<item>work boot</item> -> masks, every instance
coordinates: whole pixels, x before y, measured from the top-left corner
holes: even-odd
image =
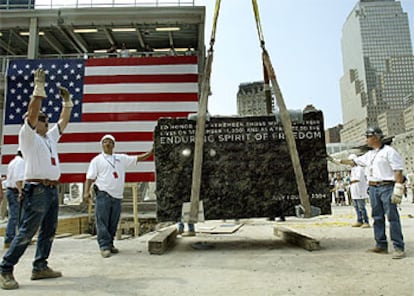
[[[371,252],[379,254],[386,254],[388,253],[387,249],[379,248],[380,247],[375,247],[371,249],[366,250],[369,252]]]
[[[105,258],[107,258],[111,256],[111,250],[101,250],[100,252],[102,257]]]
[[[403,250],[395,249],[392,255],[392,259],[401,259],[405,257],[405,252]]]
[[[62,273],[58,271],[55,271],[48,267],[45,268],[45,269],[38,271],[32,271],[31,281],[32,280],[37,280],[51,278],[55,278],[62,277]]]
[[[119,253],[119,249],[113,246],[112,246],[110,251],[112,254],[116,254]]]
[[[185,232],[181,235],[184,237],[191,237],[196,236],[196,235],[195,231],[187,231],[189,232]]]
[[[12,272],[3,272],[1,273],[0,274],[0,284],[2,289],[8,290],[20,288],[17,282],[15,280]]]
[[[352,223],[352,227],[361,227],[363,224],[364,223],[358,222],[353,224]]]

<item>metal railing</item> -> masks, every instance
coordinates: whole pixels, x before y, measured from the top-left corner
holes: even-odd
[[[172,6],[195,6],[195,0],[23,0],[19,1],[13,0],[3,0],[0,5],[0,10],[27,9],[47,9],[70,8],[88,8],[97,7],[95,8],[104,7],[124,7],[128,6],[137,7],[149,7]]]

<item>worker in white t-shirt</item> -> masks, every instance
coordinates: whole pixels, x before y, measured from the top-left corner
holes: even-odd
[[[140,161],[146,160],[153,154],[152,150],[142,154],[132,156],[125,154],[116,154],[113,152],[115,145],[115,138],[111,135],[106,135],[102,137],[101,142],[103,152],[93,158],[89,166],[86,176],[84,200],[89,202],[91,197],[90,190],[93,182],[96,196],[95,206],[95,210],[97,233],[97,239],[102,257],[106,258],[119,252],[113,243],[121,213],[121,202],[124,190],[126,169],[135,165]]]

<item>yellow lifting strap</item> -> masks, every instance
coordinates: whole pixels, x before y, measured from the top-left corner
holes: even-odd
[[[198,220],[198,213],[200,197],[201,181],[202,169],[204,137],[205,131],[206,119],[208,100],[208,96],[210,92],[210,80],[213,57],[213,46],[214,46],[216,30],[220,7],[221,0],[216,0],[210,43],[203,75],[201,83],[201,94],[199,100],[199,106],[196,129],[195,142],[192,177],[191,200],[189,219],[188,223],[196,223]]]
[[[277,105],[279,109],[280,116],[286,139],[287,144],[295,175],[301,204],[304,210],[304,217],[311,217],[311,208],[301,165],[292,128],[292,124],[289,113],[286,107],[283,96],[276,78],[276,75],[271,62],[270,57],[265,47],[265,42],[261,24],[257,0],[252,0],[253,9],[255,17],[258,35],[262,49],[262,60],[274,91]]]

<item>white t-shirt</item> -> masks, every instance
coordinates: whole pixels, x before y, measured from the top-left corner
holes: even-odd
[[[359,166],[355,166],[351,168],[350,182],[351,180],[350,188],[351,198],[354,199],[364,199],[368,197],[367,192],[367,182],[364,168]]]
[[[25,180],[32,179],[41,179],[58,180],[60,176],[59,160],[57,150],[57,144],[60,138],[60,134],[58,124],[55,124],[47,133],[45,137],[40,136],[36,131],[36,129],[32,129],[26,119],[25,122],[21,128],[19,134],[19,143],[25,162]]]
[[[19,181],[23,181],[24,179],[25,163],[22,157],[16,155],[14,159],[8,164],[7,171],[7,178],[5,183],[6,187],[15,188],[16,188],[16,182]]]
[[[367,175],[368,181],[372,181],[376,182],[381,181],[395,181],[394,171],[399,170],[403,170],[404,165],[402,157],[399,154],[395,149],[388,145],[384,145],[383,147],[376,149],[371,150],[366,153],[365,154],[354,159],[355,163],[363,167],[367,167]]]
[[[95,180],[95,183],[99,190],[107,192],[110,195],[115,198],[122,199],[124,190],[126,168],[137,164],[137,156],[132,156],[125,154],[114,154],[110,155],[102,153],[93,158],[89,166],[86,176],[87,179]]]

